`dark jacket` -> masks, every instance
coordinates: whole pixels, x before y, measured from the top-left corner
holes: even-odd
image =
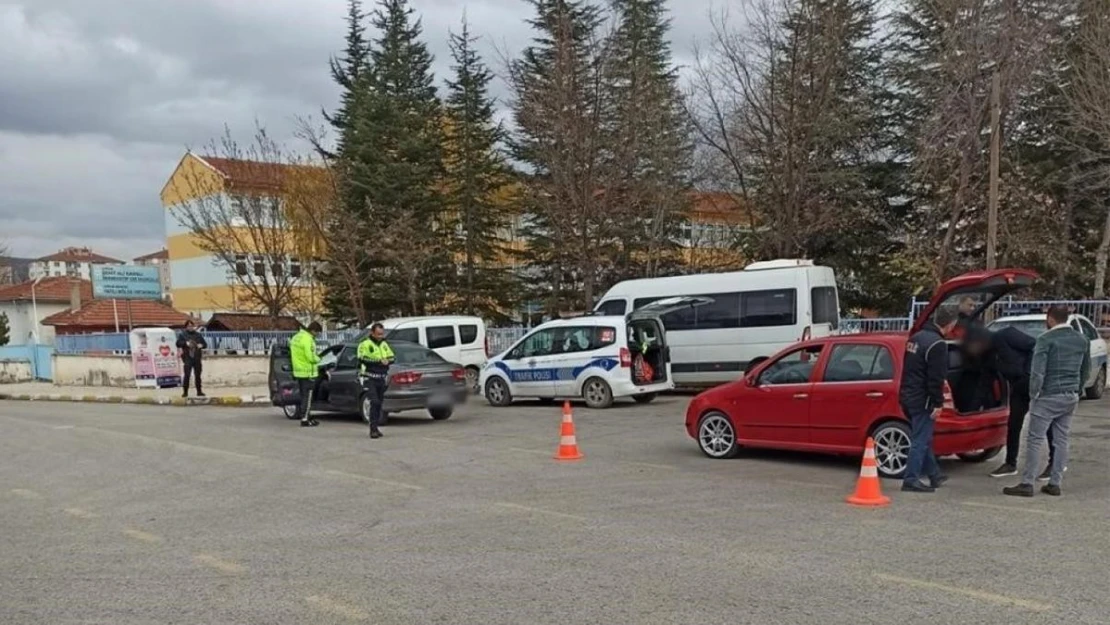
[[[181,351],[181,358],[183,363],[196,365],[201,363],[202,359],[203,350],[208,347],[204,337],[198,332],[194,330],[188,330],[180,332],[176,345]]]
[[[930,321],[921,330],[910,337],[907,343],[901,378],[899,400],[907,418],[914,414],[927,413],[941,406],[944,402],[943,387],[948,371],[948,355],[947,344],[938,327]]]
[[[1012,326],[1008,326],[991,333],[990,344],[993,355],[993,368],[999,373],[1011,384],[1015,385],[1028,384],[1032,358],[1036,340],[1025,333]]]

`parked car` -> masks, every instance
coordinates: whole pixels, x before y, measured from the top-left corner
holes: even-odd
[[[688,435],[696,440],[705,455],[716,459],[735,457],[744,446],[840,454],[862,454],[868,436],[875,439],[879,473],[885,477],[900,477],[905,471],[910,443],[910,428],[898,400],[901,371],[908,335],[904,333],[875,333],[824,337],[800,342],[779,352],[739,380],[702,393],[690,403],[684,420]],[[944,390],[946,400],[935,426],[935,450],[938,455],[956,455],[967,461],[982,462],[994,457],[1005,444],[1008,418],[1007,400],[1000,380],[988,385],[989,393],[961,396],[979,385],[960,384],[964,376],[988,375],[964,364],[960,343],[949,341],[950,372]],[[966,274],[945,282],[912,326],[911,333],[919,330],[941,305],[953,305],[967,296],[978,302],[976,318],[995,300],[1031,284],[1037,275],[1027,270],[1009,269]]]
[[[1083,315],[1071,314],[1068,322],[1071,327],[1085,336],[1090,342],[1090,352],[1091,368],[1089,378],[1085,382],[1085,394],[1088,399],[1100,399],[1107,386],[1108,349],[1106,341],[1100,336],[1093,323]],[[999,318],[988,325],[989,329],[996,330],[1005,327],[1014,327],[1034,338],[1038,337],[1047,330],[1045,314],[1024,314]]]
[[[450,363],[433,351],[414,343],[403,341],[389,341],[396,358],[390,370],[389,386],[386,391],[383,411],[388,414],[425,409],[434,420],[445,420],[451,416],[455,406],[464,403],[469,395],[464,367]],[[320,375],[318,379],[312,407],[313,412],[359,413],[368,422],[370,411],[370,402],[358,379],[357,341],[331,346],[321,353]],[[269,381],[272,405],[281,407],[286,417],[293,420],[300,397],[296,381],[292,376],[288,344],[275,344],[271,350]]]
[[[678,296],[705,297],[713,302],[696,309],[683,308],[661,316],[668,333],[675,384],[681,386],[710,386],[729,382],[783,348],[803,338],[827,336],[836,332],[840,320],[836,279],[832,268],[815,265],[812,260],[779,259],[751,263],[742,271],[629,280],[618,283],[608,290],[595,309],[595,314],[624,315],[657,300]]]
[[[590,408],[608,408],[616,399],[631,398],[640,403],[650,402],[661,392],[674,388],[670,364],[670,349],[660,314],[706,304],[713,301],[705,298],[677,297],[657,301],[626,315],[591,315],[548,322],[537,327],[506,351],[490,359],[481,372],[480,389],[492,406],[507,406],[517,397],[545,399],[582,397]]]
[[[419,344],[433,350],[448,362],[462,365],[465,369],[467,380],[472,388],[477,389],[479,373],[489,354],[485,323],[480,317],[466,316],[425,316],[387,319],[381,322],[386,331],[386,338],[391,344],[395,341],[406,341]],[[367,330],[355,340],[360,340],[368,334]]]

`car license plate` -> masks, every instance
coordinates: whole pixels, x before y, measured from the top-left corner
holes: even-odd
[[[436,407],[445,407],[453,405],[453,400],[450,394],[444,393],[438,393],[431,396],[428,402],[429,406]]]

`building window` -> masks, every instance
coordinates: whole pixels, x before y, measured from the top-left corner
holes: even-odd
[[[266,275],[265,270],[265,264],[263,258],[260,256],[256,256],[252,258],[253,264],[253,275],[259,277],[263,277]]]
[[[279,278],[283,276],[285,271],[285,259],[281,256],[273,256],[270,265],[272,275],[276,278]]]
[[[297,279],[301,278],[302,274],[302,267],[300,259],[294,257],[290,259],[290,277]]]
[[[246,276],[248,273],[247,263],[247,259],[246,255],[236,255],[235,260],[235,271],[236,275],[241,276]]]

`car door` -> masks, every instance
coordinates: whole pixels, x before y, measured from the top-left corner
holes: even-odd
[[[359,398],[361,394],[361,385],[358,378],[359,370],[356,345],[350,344],[343,347],[339,353],[334,365],[327,372],[326,380],[328,403],[335,409],[345,411],[357,411]]]
[[[1094,326],[1089,320],[1084,317],[1077,317],[1080,325],[1080,331],[1090,342],[1090,355],[1091,367],[1089,378],[1084,385],[1088,387],[1096,382],[1097,377],[1102,368],[1106,363],[1108,355],[1107,342],[1103,340]]]
[[[862,432],[880,416],[898,414],[894,356],[889,347],[877,342],[834,343],[812,387],[810,405],[810,427],[811,443],[831,448],[854,449],[860,446]]]
[[[512,386],[511,391],[514,397],[555,397],[555,381],[558,356],[554,353],[555,327],[535,331],[527,336],[506,354],[505,358],[494,365],[503,370],[509,378]]]
[[[751,393],[738,394],[732,399],[731,414],[742,415],[738,426],[738,438],[787,445],[797,444],[806,445],[810,442],[810,398],[813,385],[812,380],[824,347],[824,343],[808,343],[790,350],[772,359],[753,373]]]

